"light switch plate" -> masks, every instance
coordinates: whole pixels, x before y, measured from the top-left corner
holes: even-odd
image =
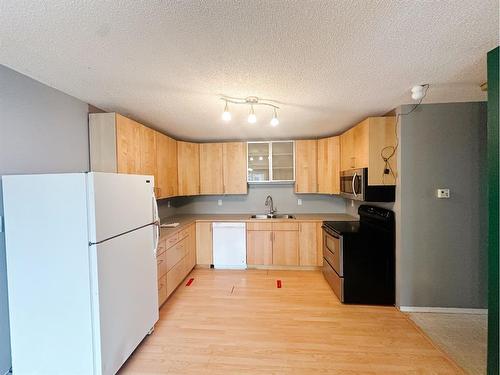
[[[302,204],[302,199],[298,198],[300,199],[297,199],[297,205],[301,206]]]
[[[450,189],[443,189],[439,188],[441,189],[437,189],[437,198],[443,199],[447,199],[450,198]]]
[[[217,204],[219,205],[217,206],[222,206],[222,199],[218,199]]]

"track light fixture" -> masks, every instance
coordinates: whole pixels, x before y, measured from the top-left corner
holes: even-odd
[[[222,119],[227,122],[231,120],[232,116],[228,108],[228,103],[243,105],[249,105],[250,109],[249,114],[247,119],[248,123],[253,124],[257,122],[257,118],[254,110],[254,106],[259,105],[263,106],[267,106],[273,108],[273,116],[270,122],[271,126],[276,127],[279,123],[277,111],[280,108],[271,102],[275,101],[268,99],[259,99],[258,97],[252,96],[244,98],[231,97],[223,96],[219,99],[225,101],[224,111],[222,115]]]

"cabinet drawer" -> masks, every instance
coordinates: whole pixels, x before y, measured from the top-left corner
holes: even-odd
[[[178,237],[178,241],[179,241],[187,237],[188,237],[190,229],[189,230],[189,227],[179,231],[177,235]]]
[[[157,275],[158,279],[165,275],[167,271],[166,256],[166,252],[164,252],[158,256],[157,257]]]
[[[175,265],[187,255],[188,245],[188,240],[184,239],[166,251],[166,272],[170,271]]]
[[[160,255],[165,252],[166,248],[165,244],[165,240],[163,239],[158,242],[157,252],[157,256]]]
[[[175,290],[178,285],[182,282],[186,275],[186,268],[184,260],[181,260],[171,269],[167,273],[167,297]]]
[[[254,230],[261,231],[268,230],[272,230],[272,223],[266,222],[268,223],[260,222],[248,222],[246,226],[247,228],[247,230]]]
[[[338,275],[333,269],[327,261],[325,261],[323,267],[323,274],[325,278],[333,290],[335,294],[341,302],[344,302],[344,279],[338,276]]]
[[[298,231],[299,229],[299,224],[296,222],[291,223],[285,222],[275,222],[277,223],[272,223],[272,230],[276,230],[281,231],[281,230],[288,231]]]
[[[179,234],[178,232],[174,234],[165,239],[165,249],[168,249],[174,245],[178,242],[178,234]]]
[[[165,275],[158,280],[158,305],[160,306],[164,303],[167,298],[167,276]]]

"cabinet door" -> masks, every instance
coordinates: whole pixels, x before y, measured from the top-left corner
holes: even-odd
[[[331,194],[340,194],[340,144],[339,137],[328,137],[330,138],[318,139],[318,193]]]
[[[223,144],[223,168],[224,194],[247,194],[247,167],[246,160],[247,154],[246,147],[246,143],[242,142],[231,142]]]
[[[140,174],[149,175],[154,176],[155,180],[155,194],[159,195],[158,194],[156,159],[156,140],[155,131],[147,127],[140,125]]]
[[[299,239],[299,264],[302,266],[318,266],[317,223],[315,222],[300,222]]]
[[[199,156],[200,164],[200,194],[224,194],[223,187],[223,148],[221,143],[203,143],[199,145],[200,158]]]
[[[158,198],[164,198],[176,196],[178,188],[177,167],[177,149],[176,140],[173,139],[163,134],[156,132],[156,144],[157,150],[156,154],[157,162],[157,176]]]
[[[340,137],[341,161],[341,171],[343,171],[355,168],[354,141],[354,129],[350,129],[344,133]]]
[[[141,125],[136,122],[118,114],[116,114],[116,137],[117,159],[117,173],[134,174],[140,174],[141,154],[140,150],[141,140]]]
[[[256,230],[247,231],[247,265],[273,265],[273,249],[272,236],[273,232],[268,230],[262,230],[264,231]]]
[[[367,119],[357,125],[353,128],[354,148],[355,168],[368,168],[369,142],[369,119]]]
[[[196,263],[196,226],[197,225],[193,224],[188,228],[189,230],[189,234],[187,238],[188,244],[187,266],[188,273],[189,272],[195,267]]]
[[[213,264],[213,253],[212,222],[197,222],[196,225],[196,263],[202,265],[208,266]]]
[[[295,191],[298,193],[313,193],[317,192],[317,140],[299,140],[295,142],[295,176],[296,174]]]
[[[273,249],[272,253],[273,265],[290,266],[299,266],[298,238],[298,231],[273,231]]]
[[[180,196],[197,195],[199,194],[199,187],[200,183],[199,174],[199,145],[195,143],[177,141],[178,167],[178,193]]]

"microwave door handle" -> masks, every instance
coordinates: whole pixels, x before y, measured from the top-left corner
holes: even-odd
[[[358,194],[356,193],[355,184],[355,180],[357,176],[357,173],[355,172],[352,179],[352,188],[354,196],[355,197],[357,197]]]

